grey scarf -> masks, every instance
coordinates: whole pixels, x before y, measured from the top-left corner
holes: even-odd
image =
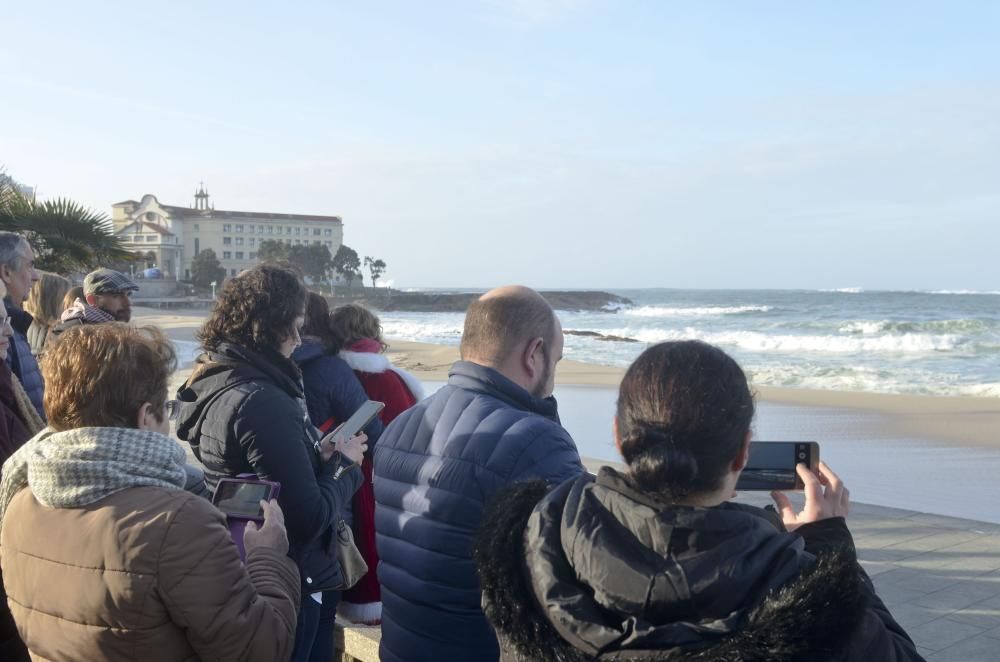
[[[44,430],[26,443],[4,463],[0,488],[0,527],[11,499],[23,488],[30,487],[35,498],[45,506],[56,508],[84,507],[114,493],[131,487],[148,486],[182,489],[185,483],[185,452],[177,442],[160,433],[129,428],[89,427],[60,432]]]

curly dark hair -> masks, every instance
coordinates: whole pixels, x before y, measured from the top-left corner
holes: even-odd
[[[276,264],[262,264],[250,269],[227,281],[209,318],[195,336],[206,350],[217,350],[221,343],[230,343],[258,352],[277,350],[289,334],[296,318],[304,314],[307,291],[301,280],[292,269]]]

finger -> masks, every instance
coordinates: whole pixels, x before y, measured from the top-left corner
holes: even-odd
[[[845,487],[842,493],[841,498],[841,506],[843,514],[846,519],[850,509],[850,494],[849,490]]]
[[[796,464],[796,471],[798,475],[802,480],[804,487],[805,498],[807,503],[818,501],[822,500],[822,487],[816,475],[803,463]]]
[[[268,516],[278,523],[283,525],[285,521],[284,515],[279,503],[276,499],[272,499],[267,502],[268,511],[266,511]]]
[[[368,439],[367,433],[360,433],[351,439],[356,443],[366,443]]]
[[[794,508],[786,494],[776,490],[771,492],[771,496],[774,501],[783,521],[787,522],[796,520],[796,514]]]
[[[817,469],[821,478],[828,487],[826,491],[827,498],[831,500],[839,505],[842,499],[842,494],[845,487],[842,481],[837,474],[832,471],[825,463],[820,462]]]
[[[248,521],[245,526],[244,531],[243,537],[245,542],[249,538],[251,538],[258,533],[258,527],[255,521]]]

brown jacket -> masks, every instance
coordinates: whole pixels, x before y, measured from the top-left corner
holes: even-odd
[[[221,513],[207,501],[183,491],[152,487],[136,487],[117,492],[85,508],[51,508],[41,505],[27,487],[16,494],[8,507],[0,534],[0,560],[9,603],[21,636],[35,660],[141,660],[145,662],[191,660],[288,660],[293,646],[301,585],[295,564],[288,557],[270,549],[253,549],[244,568]]]

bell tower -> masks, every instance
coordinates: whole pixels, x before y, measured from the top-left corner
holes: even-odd
[[[205,188],[203,182],[200,182],[199,188],[195,194],[195,204],[194,208],[200,210],[209,210],[209,194]]]

